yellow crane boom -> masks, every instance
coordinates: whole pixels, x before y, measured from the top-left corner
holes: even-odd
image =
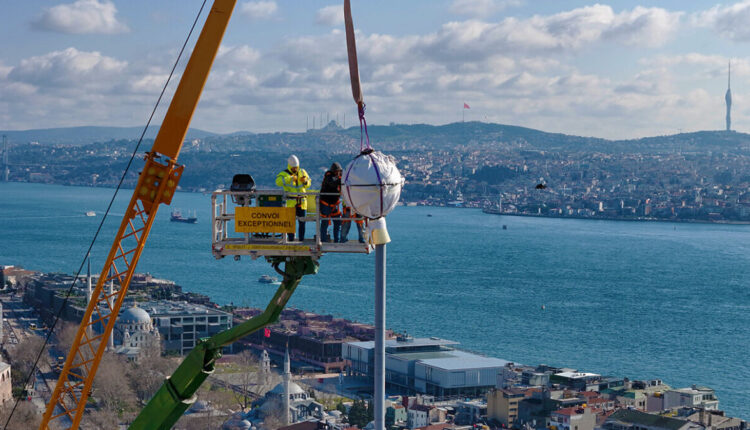
[[[148,153],[136,187],[78,329],[72,346],[45,412],[40,429],[48,430],[53,422],[59,427],[75,429],[79,427],[99,363],[105,350],[130,282],[154,221],[160,204],[170,204],[184,167],[177,164],[177,159],[194,112],[237,0],[215,0],[187,65],[152,148]],[[117,280],[120,287],[110,294],[103,286],[111,280]]]

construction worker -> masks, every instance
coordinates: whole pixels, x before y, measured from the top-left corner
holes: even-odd
[[[353,212],[351,208],[344,203],[342,203],[342,220],[340,240],[342,244],[348,241],[348,236],[351,225],[351,218],[358,218],[359,216],[357,213]],[[358,236],[358,240],[361,244],[365,242],[364,237],[364,225],[363,227],[364,219],[353,220],[357,226]]]
[[[306,216],[307,204],[307,198],[301,193],[305,193],[311,184],[310,178],[305,170],[300,168],[299,161],[295,155],[291,155],[288,159],[287,169],[280,172],[277,176],[275,181],[276,185],[283,188],[286,193],[286,207],[294,207],[296,210],[296,216],[298,220],[298,240],[303,242],[305,234],[305,226],[304,217]],[[294,233],[288,233],[288,240],[294,241]]]
[[[332,218],[333,226],[333,242],[338,243],[341,224],[341,213],[339,208],[341,188],[341,183],[342,167],[338,162],[334,162],[331,166],[329,170],[325,172],[320,191],[320,209],[321,220],[320,229],[322,242],[330,242],[330,238],[328,234],[328,227]]]

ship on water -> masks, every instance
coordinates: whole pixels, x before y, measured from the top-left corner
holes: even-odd
[[[262,275],[258,280],[259,283],[273,284],[278,282],[278,278],[267,275]]]
[[[188,215],[188,217],[183,216],[181,211],[178,209],[174,209],[171,214],[170,221],[175,222],[189,223],[193,224],[197,222],[197,217],[194,212],[192,215]]]

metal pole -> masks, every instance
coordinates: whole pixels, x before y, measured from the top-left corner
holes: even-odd
[[[384,403],[385,393],[385,330],[386,308],[386,244],[380,244],[375,246],[376,256],[375,281],[375,362],[374,398],[375,408],[374,418],[375,430],[385,430],[385,425],[384,421],[385,415]]]

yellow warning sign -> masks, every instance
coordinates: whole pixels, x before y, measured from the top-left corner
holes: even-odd
[[[235,211],[235,231],[242,233],[251,233],[255,232],[264,233],[295,233],[295,208],[291,207],[237,207]]]
[[[286,245],[278,244],[280,245],[270,244],[266,245],[258,244],[228,244],[224,249],[231,250],[252,250],[289,251],[311,251],[311,247],[304,245]]]

